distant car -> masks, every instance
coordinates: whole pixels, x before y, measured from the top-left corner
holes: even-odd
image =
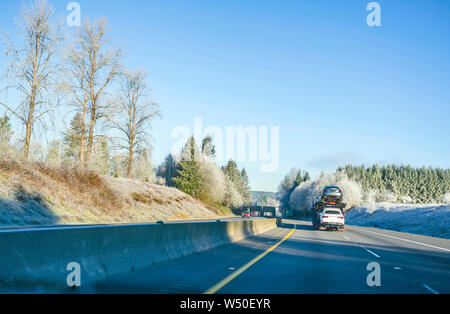
[[[326,186],[323,191],[322,197],[322,201],[326,202],[330,202],[341,203],[342,201],[343,195],[342,191],[339,187],[335,186]]]
[[[340,230],[344,230],[345,226],[345,218],[341,211],[337,208],[331,207],[325,207],[323,211],[320,214],[320,223],[319,228],[333,229]]]
[[[242,218],[250,218],[251,216],[250,211],[248,208],[246,211],[245,209],[242,213]]]

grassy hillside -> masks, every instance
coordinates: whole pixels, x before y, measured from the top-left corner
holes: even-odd
[[[200,202],[176,189],[126,179],[101,176],[94,172],[77,170],[72,168],[56,168],[39,163],[19,161],[0,157],[0,226],[30,225],[71,224],[135,223],[152,222],[161,220],[168,221],[195,219],[207,219],[228,216],[232,215],[231,211]]]

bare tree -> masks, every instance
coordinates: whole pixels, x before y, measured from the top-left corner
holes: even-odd
[[[87,88],[89,93],[86,112],[89,116],[89,120],[86,156],[79,156],[88,161],[94,145],[95,127],[98,120],[107,116],[109,109],[109,104],[102,99],[106,92],[107,88],[121,71],[121,59],[123,54],[121,49],[115,49],[110,47],[110,41],[108,37],[107,19],[103,18],[92,22],[85,20],[78,34],[79,47],[77,48],[82,58],[87,57],[86,70],[86,77],[87,81],[83,82],[88,84]],[[81,101],[84,105],[85,98]]]
[[[9,82],[7,88],[15,88],[22,97],[21,103],[14,107],[0,102],[0,104],[13,114],[17,118],[22,122],[25,127],[24,150],[24,159],[29,157],[31,137],[36,122],[42,122],[42,127],[45,128],[45,123],[42,118],[51,111],[50,93],[55,85],[55,77],[57,66],[56,62],[57,60],[57,46],[62,42],[61,25],[52,23],[53,9],[45,0],[34,0],[28,5],[22,5],[21,21],[18,23],[22,30],[23,44],[19,47],[14,41],[7,37],[7,51],[6,55],[11,58],[11,63],[6,72],[6,76]]]
[[[90,61],[87,50],[83,48],[83,43],[81,36],[77,36],[74,41],[70,43],[65,60],[65,64],[64,68],[66,75],[66,79],[62,82],[61,86],[70,96],[72,100],[72,104],[77,112],[79,113],[79,120],[80,136],[78,145],[79,147],[79,162],[80,168],[84,168],[86,160],[86,142],[87,134],[86,121],[91,92],[89,79],[90,75],[89,67]]]
[[[117,130],[122,134],[120,138],[121,143],[120,148],[127,150],[127,174],[130,179],[133,175],[133,161],[136,153],[143,152],[149,145],[149,140],[150,136],[148,132],[151,128],[151,120],[159,116],[159,105],[149,101],[149,94],[150,90],[146,82],[147,75],[140,70],[136,72],[125,72],[122,76],[120,92],[116,106],[116,114],[110,119],[111,127]]]

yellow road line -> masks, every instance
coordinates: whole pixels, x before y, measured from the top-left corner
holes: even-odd
[[[275,249],[285,241],[295,232],[296,228],[295,228],[279,242],[246,264],[242,267],[231,274],[209,289],[202,294],[214,294],[221,289],[230,282],[257,262]]]

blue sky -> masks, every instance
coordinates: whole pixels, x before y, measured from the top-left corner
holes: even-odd
[[[331,171],[344,164],[400,163],[450,168],[450,122],[450,1],[403,1],[397,0],[381,1],[381,27],[371,28],[366,23],[368,0],[327,1],[255,1],[251,0],[155,1],[80,1],[82,17],[97,18],[104,15],[109,20],[114,41],[126,47],[125,66],[132,68],[142,68],[148,72],[154,100],[161,105],[163,118],[153,123],[154,150],[153,160],[156,165],[168,154],[175,140],[170,137],[173,128],[180,125],[193,128],[194,118],[201,117],[205,125],[280,126],[280,168],[274,173],[261,173],[257,162],[240,163],[248,169],[252,187],[256,190],[275,191],[286,172],[294,166],[308,171],[314,176],[322,171]],[[12,31],[20,5],[19,1],[2,0],[0,6],[0,28]],[[52,0],[58,14],[65,15],[68,1]]]

